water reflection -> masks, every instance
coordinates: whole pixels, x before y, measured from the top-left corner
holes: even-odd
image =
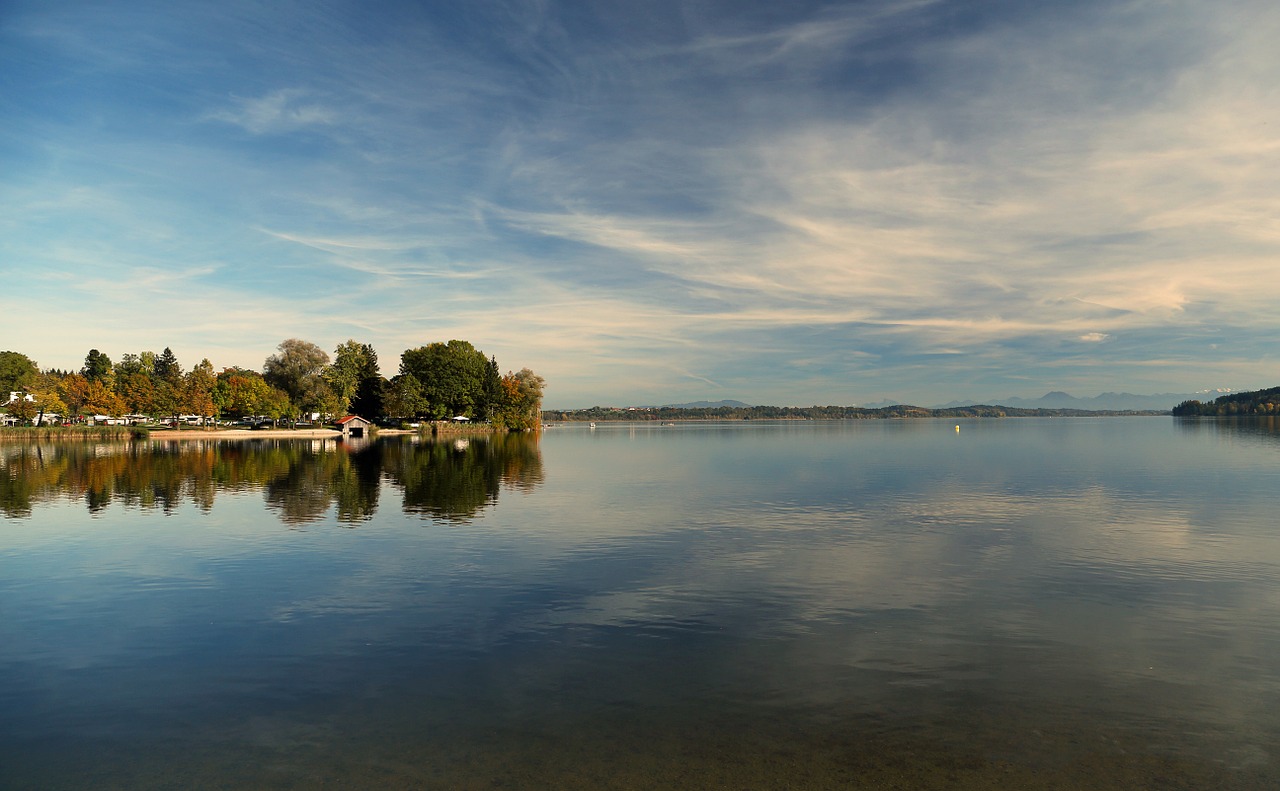
[[[544,478],[537,438],[521,435],[500,435],[443,442],[398,438],[374,442],[267,440],[228,442],[197,440],[175,445],[65,443],[0,445],[0,513],[9,518],[29,517],[35,505],[62,500],[81,500],[92,514],[114,504],[169,513],[187,502],[204,512],[212,510],[217,493],[262,490],[267,507],[285,524],[296,525],[319,521],[332,511],[336,521],[352,527],[368,520],[377,512],[384,478],[402,492],[405,512],[448,521],[469,520],[495,502],[503,486],[526,489],[538,486]]]
[[[538,485],[543,479],[541,460],[536,444],[519,435],[506,435],[487,440],[474,438],[430,443],[400,443],[386,448],[382,458],[382,468],[391,480],[403,493],[405,511],[451,521],[468,519],[496,501],[502,484],[528,488]]]
[[[1189,417],[1175,418],[1174,422],[1184,434],[1203,436],[1216,436],[1226,440],[1238,439],[1249,442],[1271,444],[1280,443],[1280,416],[1247,416],[1245,417]]]
[[[469,440],[436,444],[189,446],[200,463],[160,452],[138,462],[197,470],[168,484],[142,477],[154,511],[83,513],[88,489],[69,490],[70,508],[38,507],[0,550],[0,788],[347,787],[522,787],[1277,788],[1280,763],[1280,541],[1274,528],[1275,445],[1218,441],[1243,435],[1229,426],[1174,429],[1166,419],[1104,419],[944,423],[563,429],[540,444]],[[123,502],[125,484],[85,469],[64,478],[95,481],[99,503]],[[329,520],[306,531],[256,529],[264,508],[291,524]],[[403,529],[425,518],[452,521],[451,529]],[[195,492],[220,499],[207,518]],[[36,465],[28,450],[3,463]],[[514,487],[538,488],[537,497],[514,498]],[[556,473],[543,485],[543,452]]]

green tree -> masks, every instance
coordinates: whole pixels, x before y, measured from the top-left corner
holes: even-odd
[[[182,404],[181,383],[174,383],[157,377],[153,379],[153,389],[151,414],[158,417],[164,417],[175,421],[180,413]]]
[[[115,364],[114,369],[117,382],[123,377],[129,376],[138,373],[149,373],[152,367],[144,364],[139,355],[131,353],[125,353],[122,357],[120,361]]]
[[[380,381],[378,362],[376,353],[369,344],[360,344],[353,340],[349,340],[336,348],[333,363],[324,371],[324,378],[332,391],[337,412],[345,413],[351,411],[369,418],[377,417],[377,414],[364,414],[355,410],[354,406],[360,399],[362,408],[367,408],[368,404],[369,380]],[[362,392],[366,394],[366,398],[361,399]]]
[[[1206,414],[1205,405],[1198,400],[1186,400],[1173,408],[1172,413],[1174,416],[1195,415]]]
[[[467,341],[451,340],[446,343],[433,343],[419,348],[406,350],[402,356],[400,374],[412,374],[421,385],[423,397],[427,404],[426,414],[436,420],[458,415],[474,418],[485,418],[490,406],[486,398],[486,382],[489,370],[489,361]]]
[[[19,391],[28,386],[35,380],[39,372],[35,363],[25,355],[15,351],[0,351],[0,400],[8,399],[9,393]]]
[[[123,375],[118,368],[116,379],[116,392],[124,401],[130,413],[153,415],[159,414],[156,402],[156,388],[151,375],[145,370],[140,368]]]
[[[390,384],[384,377],[378,375],[362,379],[350,408],[352,413],[373,420],[386,415],[385,400]]]
[[[38,413],[39,409],[34,399],[28,400],[29,395],[24,388],[17,391],[17,398],[7,404],[7,411],[9,416],[18,420],[21,425],[30,425]]]
[[[502,377],[495,357],[491,357],[485,369],[483,388],[486,407],[482,418],[491,418],[502,403],[503,397]]]
[[[165,347],[162,353],[154,358],[152,369],[154,376],[158,379],[165,382],[174,387],[178,386],[182,375],[182,370],[174,354],[169,347]],[[149,353],[143,352],[144,356]]]
[[[384,408],[387,415],[399,418],[415,418],[425,414],[428,406],[422,394],[422,387],[416,378],[411,374],[402,374],[393,378],[387,385]]]
[[[216,410],[213,394],[218,380],[208,359],[203,359],[200,364],[187,373],[183,382],[183,408],[190,414],[194,414],[206,418],[213,416]]]
[[[80,408],[89,416],[102,415],[117,418],[124,414],[127,410],[125,402],[110,388],[101,380],[86,380],[86,385],[83,392],[83,402]]]
[[[249,416],[266,416],[276,421],[290,414],[290,403],[288,395],[266,383],[262,375],[254,371],[237,368],[228,368],[218,375],[218,382],[214,389],[214,396],[223,415],[237,418]]]
[[[371,345],[364,344],[359,355],[360,365],[356,392],[351,404],[351,411],[355,414],[371,419],[375,419],[383,414],[382,405],[386,380],[381,376],[379,362],[376,352]]]
[[[58,396],[65,406],[69,417],[78,418],[82,413],[88,397],[89,381],[83,375],[72,373],[63,377],[58,381],[57,388]]]
[[[254,415],[266,414],[258,408],[272,390],[259,372],[234,367],[225,369],[218,374],[213,397],[223,415],[238,418]]]
[[[502,397],[494,415],[494,423],[510,430],[539,430],[541,423],[541,402],[546,380],[529,369],[525,368],[517,373],[509,373],[501,379]]]
[[[113,371],[112,363],[109,357],[95,349],[91,349],[86,356],[84,366],[80,372],[88,381],[109,381]]]
[[[67,404],[61,399],[60,390],[62,378],[50,372],[41,372],[27,390],[33,396],[37,411],[36,424],[43,424],[47,415],[55,414],[64,418],[68,416],[69,409]]]
[[[327,396],[329,389],[322,376],[329,361],[327,353],[314,344],[295,338],[280,342],[277,353],[268,357],[264,363],[263,375],[267,383],[283,391],[288,397],[294,409],[293,414],[318,407]]]
[[[319,414],[321,420],[329,419],[334,420],[347,413],[347,405],[322,378],[316,390],[312,395],[307,410]]]
[[[269,387],[261,398],[257,405],[257,413],[271,418],[273,422],[277,422],[292,414],[293,407],[287,394],[277,388]]]

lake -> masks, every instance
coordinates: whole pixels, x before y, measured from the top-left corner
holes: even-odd
[[[817,421],[552,426],[540,437],[377,442],[293,441],[0,445],[0,789],[317,788],[1278,788],[1280,780],[1280,422],[1113,418]]]

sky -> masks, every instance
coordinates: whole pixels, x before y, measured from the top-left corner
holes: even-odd
[[[1280,384],[1280,14],[1275,0],[946,1],[761,2],[749,0],[338,2],[0,0],[0,348],[23,352],[44,368],[79,369],[91,347],[112,357],[170,346],[181,363],[258,368],[285,338],[303,338],[331,352],[348,338],[373,345],[389,378],[403,350],[453,338],[468,340],[509,371],[529,367],[546,378],[548,408],[733,400],[776,405],[858,405],[888,399],[928,405],[964,398],[1255,389]]]

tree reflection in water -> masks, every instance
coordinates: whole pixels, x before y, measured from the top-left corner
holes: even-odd
[[[383,467],[390,478],[403,492],[406,512],[452,521],[465,521],[495,501],[502,484],[526,488],[538,485],[544,478],[537,443],[521,433],[429,443],[384,445]]]
[[[211,509],[218,492],[262,490],[268,507],[287,525],[321,521],[332,509],[336,521],[354,527],[377,513],[384,478],[402,492],[404,512],[451,521],[468,520],[496,501],[502,486],[532,489],[544,480],[537,436],[511,434],[434,442],[405,438],[343,443],[335,440],[261,440],[230,442],[195,440],[176,445],[65,443],[0,445],[0,513],[9,518],[28,517],[36,504],[58,500],[83,500],[91,513],[117,503],[130,508],[172,510],[188,502],[205,512]]]

